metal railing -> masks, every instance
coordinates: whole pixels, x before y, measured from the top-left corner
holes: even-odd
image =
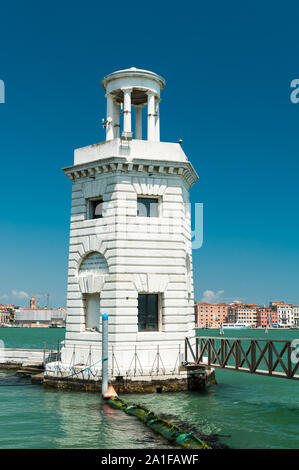
[[[297,373],[299,366],[299,355],[296,350],[295,346],[292,345],[292,341],[286,340],[257,339],[253,338],[230,338],[208,337],[196,338],[195,351],[192,347],[188,338],[186,338],[185,345],[185,361],[188,362],[191,354],[193,364],[195,365],[226,369],[275,377],[299,380],[299,376]]]
[[[51,362],[53,362],[61,360],[61,354],[60,350],[61,346],[60,347],[60,343],[58,340],[57,344],[51,343],[44,343],[43,352],[43,365],[45,368],[45,365]]]

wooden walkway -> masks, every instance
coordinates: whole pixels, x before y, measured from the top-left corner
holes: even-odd
[[[248,373],[288,379],[299,380],[299,376],[297,373],[299,366],[299,339],[298,342],[298,352],[296,349],[296,343],[288,340],[278,340],[247,338],[204,337],[196,338],[196,343],[193,349],[190,342],[186,337],[185,346],[185,361],[191,366],[207,366]]]

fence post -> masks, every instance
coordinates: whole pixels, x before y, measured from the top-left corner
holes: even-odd
[[[268,357],[269,369],[269,373],[270,377],[272,375],[273,363],[273,356],[272,343],[270,340],[268,343]]]
[[[211,345],[210,341],[211,341],[208,337],[207,342],[208,340],[208,364],[210,367],[211,361]]]
[[[227,340],[224,340],[224,361],[225,361],[227,354],[227,346],[228,348]]]
[[[288,378],[291,378],[292,374],[292,365],[291,356],[292,352],[291,347],[291,343],[292,342],[288,341],[287,353],[288,363]]]
[[[251,343],[251,372],[253,373],[255,371],[256,365],[256,342],[253,340]]]
[[[211,353],[211,363],[212,363],[216,362],[214,360],[214,349],[213,351],[212,346],[214,346],[214,341],[215,343],[214,339],[211,339],[210,341],[210,345],[211,351],[210,349]]]
[[[226,344],[224,339],[221,338],[220,341],[220,349],[221,353],[220,354],[221,362],[221,366],[222,368],[224,363],[225,357],[225,344]]]
[[[240,364],[240,355],[239,344],[239,340],[236,340],[235,343],[235,349],[236,363],[235,368],[238,369]]]

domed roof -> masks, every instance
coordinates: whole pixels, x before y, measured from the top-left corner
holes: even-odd
[[[165,86],[166,82],[164,78],[157,74],[153,72],[147,70],[141,69],[139,69],[135,67],[125,69],[116,71],[104,77],[102,81],[102,85],[104,89],[106,89],[107,83],[112,80],[124,77],[134,77],[145,78],[154,80],[159,83],[160,89],[162,90]]]

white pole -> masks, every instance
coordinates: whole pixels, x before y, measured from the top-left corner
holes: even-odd
[[[102,395],[103,397],[108,388],[108,316],[106,313],[102,315]]]

